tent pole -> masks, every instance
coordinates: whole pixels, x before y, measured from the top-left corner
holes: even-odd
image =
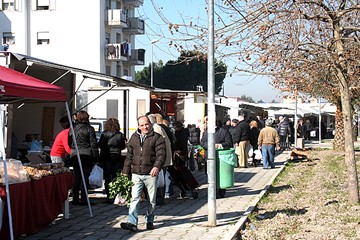
[[[70,126],[71,133],[75,148],[79,165],[82,178],[83,185],[85,190],[86,197],[90,215],[90,217],[93,217],[92,211],[88,195],[88,192],[85,180],[83,171],[80,157],[78,147],[75,136],[75,132],[74,132],[72,116],[69,109],[67,102],[65,102],[66,109]],[[74,192],[73,195],[75,194]]]
[[[4,167],[4,171],[6,190],[6,195],[8,214],[9,226],[10,236],[11,240],[14,240],[13,232],[12,217],[11,207],[10,196],[9,186],[7,169],[5,148],[4,138],[4,136],[5,138],[3,129],[4,125],[4,111],[2,108],[0,116],[0,124],[1,122],[0,131],[0,141],[2,157]]]

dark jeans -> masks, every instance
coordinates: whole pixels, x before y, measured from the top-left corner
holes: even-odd
[[[104,172],[105,188],[105,192],[107,196],[107,199],[109,199],[109,183],[115,178],[116,178],[117,173],[121,171],[123,167],[124,163],[123,159],[116,159],[118,160],[113,160],[105,161],[103,165]]]
[[[74,181],[72,189],[73,198],[73,202],[79,202],[79,192],[81,191],[81,200],[80,202],[86,202],[86,195],[85,190],[82,179],[81,172],[77,159],[75,155],[75,159],[71,159],[74,163],[73,170],[74,168]],[[93,160],[92,157],[88,156],[81,155],[80,158],[81,158],[82,168],[87,188],[88,190],[89,184],[89,179],[90,173],[92,169],[93,164]]]

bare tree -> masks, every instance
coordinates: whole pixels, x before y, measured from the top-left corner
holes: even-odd
[[[352,131],[352,108],[351,101],[358,97],[360,60],[359,59],[360,42],[359,38],[360,28],[360,0],[354,0],[246,0],[242,1],[232,0],[218,0],[216,6],[216,13],[217,18],[215,40],[216,45],[215,49],[217,58],[225,62],[232,61],[234,69],[228,69],[228,73],[239,71],[243,72],[268,75],[275,87],[292,94],[304,93],[314,97],[322,97],[335,104],[338,108],[337,130],[338,134],[343,130],[345,152],[348,174],[349,202],[356,204],[359,200],[358,182]],[[168,45],[174,47],[180,51],[185,48],[206,50],[207,42],[207,26],[189,21],[183,15],[183,21],[178,23],[168,22],[168,29],[172,36]]]

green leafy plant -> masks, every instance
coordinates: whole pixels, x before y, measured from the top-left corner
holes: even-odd
[[[127,176],[120,173],[117,173],[117,175],[109,184],[109,192],[110,198],[115,198],[117,194],[120,194],[122,198],[126,200],[126,203],[129,208],[131,197],[131,189],[134,184]]]

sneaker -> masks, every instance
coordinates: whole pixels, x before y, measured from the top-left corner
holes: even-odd
[[[133,232],[137,231],[137,226],[133,224],[129,223],[121,223],[120,225],[122,229],[127,230],[129,230]]]
[[[165,194],[164,198],[167,199],[171,198],[170,197],[170,193],[165,193]]]
[[[153,224],[154,223],[147,223],[146,226],[147,230],[154,230],[155,228]]]

